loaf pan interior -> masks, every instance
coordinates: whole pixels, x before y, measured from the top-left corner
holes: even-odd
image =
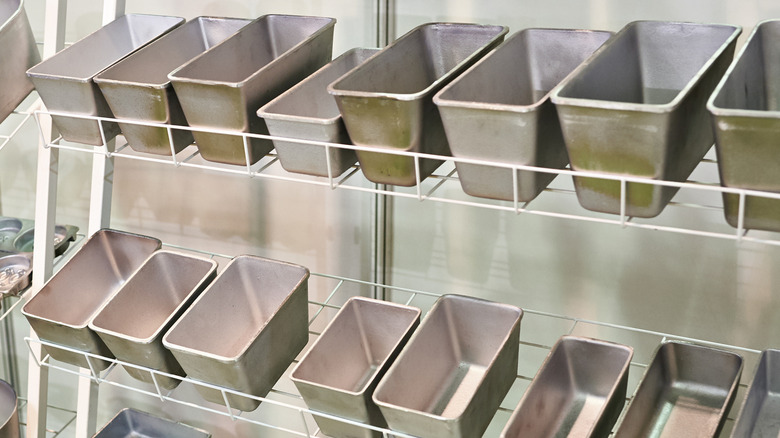
[[[762,352],[757,369],[732,433],[731,438],[770,437],[780,436],[780,350],[769,349]]]
[[[132,409],[124,408],[92,438],[210,438],[211,434],[203,430],[179,423],[157,417],[144,412],[139,411]]]

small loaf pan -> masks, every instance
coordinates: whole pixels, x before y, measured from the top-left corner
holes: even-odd
[[[360,297],[353,297],[345,304],[292,372],[291,378],[309,408],[340,417],[386,428],[386,422],[371,398],[376,386],[407,341],[419,323],[420,310],[413,307]],[[350,437],[381,438],[381,433],[315,415],[315,419],[323,434],[335,437]]]
[[[182,18],[176,17],[133,14],[128,14],[120,17],[26,71],[48,110],[86,116],[114,117],[111,111],[93,78],[107,68],[123,58],[184,22]],[[92,145],[102,145],[103,141],[97,121],[69,117],[53,116],[53,122],[65,140]],[[104,123],[105,141],[111,140],[120,132],[116,123]]]
[[[769,20],[760,23],[756,26],[739,54],[708,102],[708,108],[714,119],[716,147],[721,184],[727,187],[780,192],[780,153],[777,141],[780,136],[780,91],[775,82],[780,66],[780,20]],[[745,198],[744,228],[780,231],[780,200],[749,196]],[[725,218],[732,227],[738,227],[739,195],[723,193]]]
[[[731,435],[732,438],[770,437],[774,438],[780,436],[780,379],[780,350],[769,349],[762,352],[756,371]]]
[[[533,437],[537,438],[554,437],[608,437],[625,404],[629,367],[633,352],[632,347],[593,339],[563,335],[555,345],[518,405],[502,433],[501,438]]]
[[[556,106],[571,165],[574,170],[683,182],[687,178],[713,144],[712,124],[706,109],[706,101],[730,63],[741,28],[735,26],[649,21],[636,21],[626,26],[598,50],[552,92],[551,98]],[[586,209],[608,213],[620,214],[620,181],[576,176],[574,182],[580,204]],[[679,188],[628,182],[626,190],[626,215],[636,217],[653,217],[659,215]]]
[[[40,56],[37,49],[33,33],[22,0],[11,0],[0,3],[0,47],[0,58],[2,62],[0,69],[0,81],[3,85],[0,94],[0,121],[5,120],[33,89],[33,84],[29,79],[25,72],[40,61]]]
[[[201,157],[210,161],[239,165],[253,164],[273,149],[273,143],[269,140],[250,138],[246,155],[243,140],[239,135],[243,132],[269,134],[266,125],[257,115],[257,109],[324,65],[331,59],[335,18],[283,15],[266,15],[258,18],[221,43],[172,72],[169,76],[189,124],[196,128],[222,129],[236,131],[236,135],[193,132]]]
[[[350,140],[334,98],[327,91],[328,85],[379,51],[379,49],[370,49],[356,48],[345,53],[258,110],[258,116],[264,119],[270,135],[344,144],[349,144]],[[332,177],[340,175],[352,166],[357,160],[354,150],[339,148],[329,148],[329,157],[326,156],[324,147],[280,140],[273,141],[281,165],[286,171],[328,177],[327,161],[329,158]]]
[[[417,27],[386,47],[382,51],[329,86],[327,91],[335,97],[349,135],[354,144],[394,150],[450,156],[450,150],[439,113],[432,99],[436,92],[503,40],[508,28],[503,26],[445,23],[429,23]],[[365,177],[375,183],[414,186],[416,182],[414,158],[377,152],[358,151],[357,155]],[[420,162],[420,179],[429,176],[443,161],[423,158]]]
[[[211,434],[203,430],[179,423],[157,417],[144,412],[138,411],[133,409],[125,408],[115,415],[93,438],[210,438]]]
[[[162,344],[171,351],[189,377],[202,381],[259,397],[266,395],[308,342],[308,269],[302,266],[253,256],[236,256],[164,336]],[[243,411],[252,411],[260,405],[256,400],[228,394],[230,406]],[[198,385],[197,389],[206,400],[221,404],[226,404],[220,391]]]
[[[659,346],[651,363],[648,367],[628,407],[621,424],[614,437],[663,437],[712,438],[718,435],[736,393],[743,365],[742,357],[733,353],[708,347],[677,342],[666,342]]]
[[[18,413],[18,400],[17,395],[13,387],[7,382],[0,380],[0,438],[19,438],[20,432]]]
[[[555,29],[526,29],[515,34],[497,49],[490,53],[434,96],[434,101],[440,112],[453,157],[495,161],[502,163],[564,169],[568,160],[555,107],[549,99],[549,92],[611,36],[611,32]],[[473,196],[510,201],[514,201],[513,177],[511,169],[455,162],[463,192]],[[555,178],[556,174],[525,171],[517,171],[517,201],[530,202]]]
[[[109,358],[113,357],[98,335],[88,328],[88,324],[104,304],[141,265],[148,256],[161,247],[161,241],[150,237],[107,229],[103,229],[92,235],[79,250],[23,307],[22,311],[39,338],[45,341]],[[45,348],[52,358],[85,368],[90,365],[83,354],[73,353],[56,348]],[[102,369],[109,365],[105,361],[89,360],[95,370]]]
[[[482,436],[503,399],[515,380],[517,373],[520,323],[523,311],[516,307],[463,296],[445,295],[438,299],[420,326],[379,384],[373,396],[390,428],[407,434],[429,438],[459,437],[468,438]]]
[[[197,17],[126,58],[96,76],[95,80],[113,113],[117,118],[176,125],[187,125],[186,120],[168,77],[169,73],[228,37],[250,22],[250,20],[212,17]],[[118,123],[131,149],[141,152],[169,156],[173,153],[167,129],[128,123]],[[193,142],[191,131],[174,129],[172,133],[173,150],[177,153]]]
[[[163,334],[215,277],[217,265],[215,261],[168,251],[161,250],[153,253],[104,306],[89,324],[90,329],[96,332],[117,359],[175,375],[184,376],[184,372],[171,353],[162,344]],[[128,374],[137,379],[149,383],[155,383],[150,373],[131,367],[126,367]],[[156,379],[159,385],[167,389],[172,389],[178,385],[180,380],[157,375]]]

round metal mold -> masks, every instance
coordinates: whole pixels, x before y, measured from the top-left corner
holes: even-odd
[[[30,280],[30,273],[32,268],[30,257],[22,254],[14,254],[0,257],[0,293],[7,295],[15,295],[29,286]]]
[[[33,252],[34,246],[34,228],[31,228],[20,234],[14,239],[14,250],[20,252]],[[66,250],[69,245],[66,226],[57,225],[55,227],[54,240],[55,256],[59,256]]]
[[[20,434],[19,424],[17,410],[17,396],[15,391],[11,385],[4,381],[0,380],[0,438],[19,438]]]
[[[22,228],[22,223],[19,219],[11,218],[4,218],[0,220],[0,243],[10,240],[14,239]]]

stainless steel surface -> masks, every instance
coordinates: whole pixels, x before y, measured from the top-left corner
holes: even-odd
[[[680,437],[693,438],[715,437],[719,433],[735,395],[743,364],[742,356],[733,353],[708,347],[678,342],[666,342],[659,346],[639,385],[619,427],[614,437],[653,437],[664,438]]]
[[[184,372],[171,353],[163,346],[162,337],[178,318],[216,276],[217,263],[213,260],[162,250],[154,252],[133,275],[126,281],[115,295],[106,303],[89,324],[89,328],[95,331],[117,359],[176,375],[184,376]],[[125,367],[128,374],[137,379],[149,383],[155,383],[150,373],[131,367]],[[166,389],[173,389],[179,384],[180,380],[163,376],[156,376],[157,384]]]
[[[161,243],[158,239],[104,228],[92,235],[79,250],[22,308],[23,313],[38,336],[43,340],[107,357],[113,357],[98,335],[88,328],[88,324],[104,304],[131,276],[149,255],[160,248]],[[82,367],[90,366],[84,356],[53,348],[45,348],[52,358]],[[91,361],[94,369],[103,369],[107,364],[103,361]]]
[[[594,339],[572,336],[562,336],[554,346],[515,410],[502,433],[501,438],[536,437],[608,437],[625,404],[629,367],[634,350],[628,346]]]
[[[32,254],[9,254],[3,253],[0,257],[0,294],[0,298],[17,295],[28,287],[30,283],[30,276],[32,272]]]
[[[291,378],[309,408],[314,410],[380,427],[386,427],[386,423],[379,409],[372,400],[372,395],[379,381],[408,340],[419,323],[420,310],[416,308],[362,297],[353,297],[348,300],[292,372]],[[315,419],[323,434],[334,437],[353,438],[364,438],[381,437],[382,433],[315,415]]]
[[[257,396],[264,397],[308,342],[308,285],[309,271],[304,267],[284,262],[252,256],[236,256],[164,336],[163,343],[173,354],[184,370],[191,378]],[[231,407],[250,412],[259,406],[259,401],[233,395],[227,395]],[[222,404],[226,403],[220,391],[198,386],[198,390],[206,400]]]
[[[780,46],[777,41],[780,36],[780,20],[767,20],[757,25],[708,102],[708,108],[713,117],[719,170],[722,186],[780,192],[780,162],[778,158],[777,139],[780,134],[780,92],[774,80],[780,71]],[[780,200],[746,196],[743,228],[780,231]],[[727,222],[734,227],[738,227],[739,195],[723,194],[724,212]]]
[[[780,382],[777,377],[780,373],[780,350],[769,349],[762,352],[752,381],[731,434],[731,438],[775,438],[780,436]]]
[[[450,81],[503,40],[508,28],[503,26],[444,23],[429,23],[417,27],[386,47],[382,51],[329,86],[328,91],[335,97],[351,140],[357,145],[406,151],[426,153],[449,156],[450,152],[439,113],[432,100],[434,94]],[[359,152],[357,153],[365,178],[377,183],[411,186],[416,184],[414,158],[375,152]],[[442,163],[438,160],[420,159],[420,179],[427,177]]]
[[[97,85],[92,81],[95,76],[121,59],[184,22],[182,18],[175,17],[133,14],[127,14],[106,25],[84,38],[31,68],[27,72],[48,110],[91,116],[114,117]],[[52,116],[53,122],[65,140],[93,145],[102,145],[103,141],[97,121],[64,117]],[[111,140],[120,132],[116,123],[104,123],[105,141]]]
[[[270,134],[282,137],[290,137],[309,140],[347,144],[351,143],[335,100],[327,91],[328,85],[380,50],[357,48],[346,52],[304,80],[259,109],[257,115],[265,121]],[[328,177],[327,157],[324,147],[284,141],[275,139],[274,146],[282,166],[286,171]],[[329,158],[332,177],[340,175],[356,163],[357,158],[353,150],[338,148],[329,148]]]
[[[577,170],[684,182],[713,143],[712,125],[706,110],[706,101],[731,60],[741,28],[733,26],[649,21],[637,21],[629,24],[599,49],[565,81],[553,90],[551,97],[556,106],[572,168]],[[575,187],[580,204],[589,210],[620,214],[620,182],[595,178],[574,177]],[[679,189],[628,182],[626,190],[626,212],[627,216],[652,217],[658,215]]]
[[[265,15],[253,21],[231,37],[172,72],[169,76],[189,124],[194,127],[234,130],[238,134],[245,132],[268,134],[265,123],[257,115],[257,109],[324,65],[331,59],[335,20],[330,18],[284,15]],[[195,132],[194,136],[201,155],[206,160],[239,165],[253,164],[274,148],[270,140],[249,139],[246,155],[243,140],[240,136]]]
[[[17,410],[18,404],[17,395],[13,387],[5,381],[0,380],[0,438],[18,438],[20,434],[19,422]]]
[[[94,77],[111,110],[117,118],[177,125],[188,125],[168,77],[169,73],[230,36],[251,20],[213,17],[196,17]],[[172,152],[167,129],[127,123],[119,123],[122,133],[126,138],[130,147],[140,152],[171,156]],[[193,142],[192,133],[186,130],[171,130],[173,147],[177,153]]]
[[[208,438],[212,436],[209,432],[176,422],[154,416],[150,414],[132,409],[126,408],[115,415],[93,438]]]
[[[457,157],[552,168],[563,168],[569,163],[555,107],[549,99],[549,92],[611,36],[611,32],[556,29],[526,29],[515,34],[495,50],[487,55],[435,95],[433,99],[439,110],[453,156]],[[515,192],[511,169],[455,162],[463,192],[473,196],[513,201]],[[517,201],[530,202],[555,178],[556,174],[519,171],[517,175]]]
[[[25,9],[23,0],[11,0],[0,3],[0,46],[0,83],[2,87],[0,94],[0,121],[4,120],[22,101],[34,88],[32,83],[25,74],[26,70],[40,62],[40,57]]]
[[[428,438],[451,437],[477,438],[483,434],[513,382],[517,373],[520,323],[523,313],[518,307],[457,295],[445,295],[438,299],[422,323],[378,385],[373,397],[391,429],[409,434]]]

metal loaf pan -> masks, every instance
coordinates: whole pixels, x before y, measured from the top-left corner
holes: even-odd
[[[780,72],[780,20],[769,20],[760,23],[756,26],[734,62],[709,100],[708,108],[713,117],[720,179],[723,186],[776,192],[780,192],[780,153],[777,147],[777,140],[780,135],[780,91],[775,80]],[[746,196],[743,228],[780,231],[780,200]],[[730,225],[738,227],[739,195],[723,193],[725,218]]]
[[[666,342],[659,346],[639,385],[619,427],[614,437],[662,437],[711,438],[717,436],[726,418],[727,413],[736,393],[743,365],[742,357],[733,353],[708,347],[677,342]]]
[[[354,296],[345,304],[292,372],[291,377],[308,407],[314,410],[380,427],[386,427],[386,422],[371,398],[376,386],[419,323],[420,310],[413,307]],[[335,437],[366,438],[382,437],[382,433],[315,415],[315,419],[323,434]]]
[[[628,24],[552,92],[551,98],[556,106],[572,169],[620,176],[624,175],[680,182],[685,181],[713,143],[712,123],[706,110],[706,101],[730,63],[741,28],[735,26],[649,21],[639,21]],[[576,176],[574,182],[580,204],[586,209],[608,213],[620,214],[620,181]],[[626,190],[626,216],[653,217],[658,215],[679,189],[673,187],[628,182]]]
[[[390,428],[407,434],[429,438],[456,437],[470,438],[482,436],[507,392],[513,383],[517,374],[520,321],[524,312],[517,307],[456,295],[445,295],[438,299],[420,326],[379,384],[373,396]]]
[[[0,82],[2,86],[0,93],[0,121],[4,120],[22,101],[34,88],[32,83],[28,78],[25,73],[29,68],[40,62],[40,57],[29,21],[22,0],[11,0],[0,3],[0,47],[0,58],[2,62],[0,66]]]
[[[153,253],[96,315],[88,326],[97,333],[115,357],[121,360],[175,375],[184,376],[184,372],[171,353],[162,344],[162,336],[173,323],[216,276],[217,263],[212,260],[162,250]],[[134,378],[149,383],[155,383],[150,373],[127,366],[126,371]],[[174,389],[181,380],[157,375],[155,379],[159,385],[167,389]]]
[[[770,437],[780,437],[780,379],[780,350],[769,349],[762,352],[756,371],[731,435],[732,438]]]
[[[385,149],[450,156],[450,150],[439,113],[432,99],[436,92],[503,40],[508,28],[503,26],[445,23],[429,23],[417,27],[386,47],[382,51],[329,86],[328,91],[335,97],[351,140],[356,145],[376,147],[378,151]],[[411,186],[416,184],[415,161],[413,157],[376,152],[357,151],[357,156],[366,179],[378,183]],[[429,176],[443,161],[423,158],[420,162],[420,179]]]
[[[239,165],[253,164],[273,149],[272,141],[254,138],[248,139],[248,149],[245,155],[244,140],[238,135],[244,132],[268,134],[267,126],[257,115],[257,109],[324,65],[331,59],[335,18],[283,15],[265,15],[248,24],[231,37],[169,74],[189,125],[195,128],[213,128],[235,131],[237,135],[194,132],[195,141],[203,158],[210,161]]]
[[[176,17],[134,14],[127,14],[115,20],[26,71],[48,110],[86,116],[114,117],[111,111],[93,78],[98,74],[121,59],[184,22],[182,18]],[[98,121],[70,117],[52,116],[53,122],[65,140],[93,145],[103,145]],[[116,123],[104,123],[105,141],[111,140],[120,132]]]
[[[452,153],[454,157],[551,168],[563,168],[569,163],[555,107],[549,99],[549,92],[611,36],[611,32],[556,29],[526,29],[515,34],[495,50],[487,55],[433,97],[440,112]],[[469,195],[510,201],[514,200],[512,169],[456,162],[459,180],[464,191]],[[517,171],[517,201],[530,202],[555,178],[556,174],[525,171]]]
[[[92,235],[79,250],[22,308],[22,312],[40,339],[74,349],[111,358],[112,354],[96,333],[89,329],[88,324],[104,304],[131,276],[152,253],[160,248],[161,243],[158,239],[104,228]],[[52,358],[82,367],[90,366],[84,355],[55,348],[45,348]],[[104,361],[90,360],[93,369],[103,369],[109,364]]]
[[[215,385],[260,397],[266,395],[308,342],[308,269],[302,266],[253,256],[236,256],[164,336],[162,344],[171,351],[189,377]],[[227,397],[231,407],[244,411],[252,411],[260,405],[258,401],[228,393]],[[198,385],[197,389],[206,400],[216,403],[225,404],[221,391]]]
[[[95,80],[114,115],[120,119],[129,119],[137,121],[186,125],[186,120],[168,77],[169,73],[228,37],[250,22],[250,20],[212,17],[197,17],[126,58],[96,76]],[[193,142],[192,131],[176,129],[171,130],[172,139],[170,141],[167,128],[145,126],[128,123],[118,123],[130,147],[139,152],[170,156],[173,152],[177,153]]]
[[[350,144],[350,140],[334,98],[327,91],[328,85],[380,50],[357,48],[346,52],[304,80],[259,109],[257,115],[265,120],[270,135],[326,142]],[[357,160],[354,150],[338,148],[329,148],[329,157],[326,157],[325,147],[279,140],[274,140],[274,146],[282,166],[286,171],[328,177],[327,161],[329,158],[332,177],[340,175],[352,166]]]
[[[625,404],[629,367],[633,352],[632,347],[598,340],[572,336],[563,336],[556,343],[518,405],[502,433],[500,438],[537,437],[608,437]]]
[[[149,438],[210,438],[211,434],[206,431],[183,424],[164,419],[139,411],[133,409],[125,408],[115,415],[93,438],[134,438],[138,437]]]
[[[17,395],[13,387],[7,382],[0,380],[0,438],[19,438],[20,432],[18,413],[18,400]]]

